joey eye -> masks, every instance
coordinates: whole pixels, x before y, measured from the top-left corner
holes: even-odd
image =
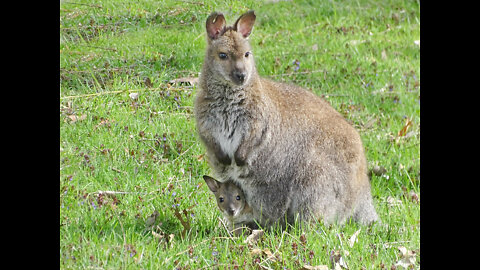
[[[236,196],[236,200],[240,200],[241,199],[240,196]]]
[[[220,197],[219,200],[219,202],[224,202],[224,198],[222,197]]]
[[[226,53],[222,53],[222,52],[218,54],[220,59],[224,60],[227,59],[227,54]]]
[[[251,55],[251,52],[249,51],[245,53],[245,57],[249,57],[247,56]]]

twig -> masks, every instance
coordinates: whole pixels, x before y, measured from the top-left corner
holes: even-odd
[[[208,269],[211,268],[215,267],[215,269],[219,269],[219,265],[220,266],[224,267],[220,269],[231,269],[235,266],[231,264],[218,263],[214,263],[216,264],[209,265],[207,265],[201,268],[198,268],[198,270]],[[208,264],[208,262],[204,259],[207,263]]]
[[[268,260],[268,258],[265,259],[261,262],[258,264],[262,269],[273,270],[273,269],[267,266],[262,265],[262,263],[266,263]]]
[[[320,72],[324,72],[326,70],[314,70],[312,71],[295,72],[287,73],[277,74],[267,75],[270,77],[276,77],[289,76],[293,75],[308,74]]]
[[[222,224],[224,228],[227,232],[230,237],[234,237],[233,236],[228,229],[224,222],[221,218],[218,218]]]
[[[101,195],[101,194],[109,196],[113,196],[117,194],[129,194],[133,192],[114,191],[96,191],[98,192],[94,192],[93,194],[97,194]]]
[[[283,231],[282,234],[280,242],[278,246],[275,251],[275,252],[273,252],[271,256],[268,256],[264,259],[261,260],[263,261],[259,264],[265,263],[269,260],[272,260],[272,257],[275,260],[277,260],[275,256],[276,253],[277,253],[283,242],[284,234],[285,236],[286,231]],[[260,266],[268,269],[272,269],[267,266],[260,265]]]
[[[178,0],[185,3],[198,5],[203,6],[204,6],[204,3],[200,2],[196,2],[184,0]]]
[[[123,171],[120,170],[113,167],[112,166],[112,170],[116,172],[125,174],[126,176],[127,172]]]
[[[203,34],[205,33],[202,33],[196,37],[193,41],[195,41],[199,38],[205,35]]]
[[[139,258],[136,262],[138,264],[142,261],[143,257],[143,255],[145,247],[144,248],[143,246],[142,251]]]
[[[93,5],[81,3],[73,2],[64,2],[62,3],[67,4],[82,5],[92,7],[98,8],[102,8],[102,6],[100,5]]]
[[[343,250],[343,243],[339,234],[337,232],[336,235],[338,238],[340,242],[340,246],[342,247]]]
[[[185,218],[184,220],[181,214],[176,207],[175,209],[172,208],[173,211],[175,216],[181,223],[184,228],[180,234],[181,237],[184,238],[186,234],[191,228],[190,222],[190,218],[188,218],[188,214],[185,209],[184,211],[183,209],[184,216],[185,214]]]
[[[121,221],[120,220],[119,216],[117,214],[117,219],[120,225],[122,231],[123,237],[123,246],[127,245],[126,244],[126,237],[123,225]]]
[[[277,253],[283,242],[284,234],[285,236],[285,231],[283,231],[282,234],[281,239],[279,245],[276,249],[274,253],[272,254],[275,255]]]
[[[161,157],[163,157],[163,154],[159,152],[154,148],[156,147],[150,146],[152,145],[146,143],[146,141],[157,141],[157,139],[140,138],[138,141],[143,142],[145,142],[146,145],[155,152]],[[159,161],[164,162],[168,162],[168,159],[165,159],[159,158]]]
[[[387,242],[382,244],[384,248],[388,248],[392,246],[394,244],[407,243],[412,242],[408,240],[406,241],[401,241],[391,242]]]
[[[285,231],[283,232],[288,235],[295,240],[297,241],[295,242],[298,242],[301,246],[306,247],[302,242],[303,241],[301,241],[294,236],[289,233]]]
[[[89,94],[88,94],[73,96],[60,97],[60,100],[69,99],[97,96],[111,94],[115,94],[128,92],[132,92],[153,91],[163,90],[170,91],[183,91],[187,89],[186,87],[182,88],[175,88],[159,87],[157,88],[144,88],[127,90],[107,91]]]
[[[117,50],[118,49],[112,48],[107,48],[95,46],[85,45],[82,46],[87,47],[99,49],[112,51],[116,52]]]
[[[191,149],[194,145],[191,146],[186,150],[179,154],[172,162],[174,162],[183,155]]]
[[[206,239],[199,243],[191,246],[187,249],[183,251],[177,253],[171,257],[165,259],[164,264],[165,264],[174,257],[178,256],[187,252],[192,248],[194,248],[208,241],[214,240],[217,239],[228,239],[232,240],[233,239],[237,239],[234,237],[211,237],[213,238]]]
[[[219,237],[214,237],[214,239],[223,239],[236,240],[240,238],[238,237],[232,237],[234,236],[230,237],[218,236]]]
[[[174,257],[178,256],[184,253],[189,251],[191,247],[192,248],[196,248],[195,247],[204,243],[211,240],[212,239],[205,239],[205,240],[201,242],[190,247],[189,248],[174,255],[173,256],[166,259],[165,258],[164,264],[165,264]]]

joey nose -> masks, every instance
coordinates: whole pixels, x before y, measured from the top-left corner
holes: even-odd
[[[242,83],[244,82],[246,77],[246,73],[241,71],[234,71],[233,74],[234,78],[239,82]]]
[[[228,212],[229,215],[233,216],[235,211],[234,209],[229,209]]]

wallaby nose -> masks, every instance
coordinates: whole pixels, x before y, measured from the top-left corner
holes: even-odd
[[[234,209],[229,209],[228,212],[229,215],[233,216],[235,211]]]
[[[234,71],[233,74],[236,80],[237,80],[242,83],[244,82],[246,75],[246,73],[244,72],[238,71]]]

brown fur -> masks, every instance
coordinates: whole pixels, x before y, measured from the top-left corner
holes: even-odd
[[[346,120],[325,101],[311,92],[297,86],[263,79],[258,75],[248,39],[255,21],[255,13],[251,11],[242,15],[233,26],[226,27],[223,15],[215,12],[210,15],[206,24],[208,45],[195,104],[195,114],[199,136],[206,148],[209,163],[221,182],[230,179],[242,189],[257,221],[263,226],[269,226],[286,219],[291,222],[298,217],[302,220],[322,218],[326,223],[336,222],[343,223],[349,216],[363,224],[368,224],[378,219],[372,201],[366,169],[366,161],[362,142],[358,133]]]
[[[205,175],[203,177],[209,188],[216,197],[217,205],[223,214],[225,219],[227,222],[228,229],[238,235],[242,232],[241,228],[245,226],[249,228],[255,228],[252,209],[246,201],[243,191],[232,181],[220,182],[213,178]]]

